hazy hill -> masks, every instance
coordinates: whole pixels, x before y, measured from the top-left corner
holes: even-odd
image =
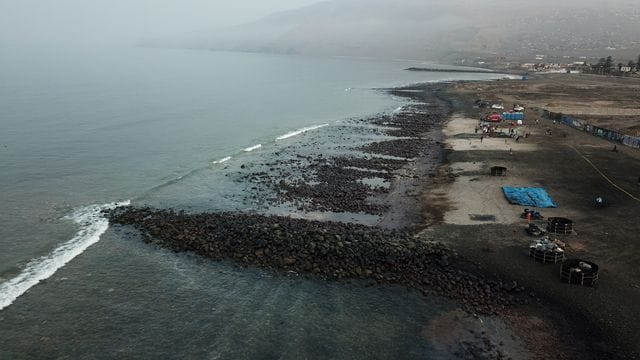
[[[439,59],[473,55],[504,54],[515,57],[526,57],[536,53],[578,55],[625,50],[637,54],[640,50],[640,7],[635,0],[596,1],[592,0],[536,0],[332,0],[290,11],[277,13],[249,24],[219,30],[201,37],[174,45],[211,49],[306,54],[365,56],[396,58]]]

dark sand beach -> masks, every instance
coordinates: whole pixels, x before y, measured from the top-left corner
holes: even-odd
[[[322,281],[363,280],[369,285],[392,283],[420,290],[427,296],[442,296],[458,303],[460,312],[446,314],[425,328],[424,336],[449,349],[453,357],[498,359],[540,358],[572,359],[633,358],[638,348],[635,303],[639,290],[632,275],[639,270],[632,257],[618,256],[623,251],[636,251],[630,237],[637,232],[637,203],[611,190],[578,154],[588,153],[592,160],[606,164],[614,178],[624,179],[623,170],[633,166],[640,173],[637,154],[625,150],[615,154],[593,150],[610,146],[601,140],[557,125],[553,137],[544,137],[544,125],[526,125],[519,130],[532,133],[526,140],[512,145],[513,140],[487,139],[481,144],[474,131],[481,110],[473,108],[478,83],[461,83],[421,85],[387,91],[412,102],[392,114],[354,121],[369,133],[369,142],[339,145],[350,151],[294,156],[285,161],[262,164],[259,170],[247,167],[244,179],[254,184],[253,188],[272,209],[285,209],[264,214],[195,214],[144,208],[122,208],[108,214],[112,223],[139,229],[147,241],[179,252],[188,251],[216,260],[229,259],[241,266],[255,266],[279,272],[294,272]],[[545,186],[561,206],[549,212],[576,219],[578,235],[566,239],[571,253],[600,263],[603,268],[602,282],[594,289],[560,283],[558,265],[544,265],[533,262],[525,255],[530,241],[518,216],[523,207],[507,204],[499,189],[504,181]],[[354,213],[373,220],[359,224],[313,220],[315,214]],[[612,201],[611,209],[593,215],[590,204],[594,186]],[[497,162],[509,168],[508,178],[496,180],[487,175],[488,168]],[[606,228],[607,245],[599,241]],[[578,151],[566,149],[570,140]],[[487,84],[521,84],[501,81]],[[532,118],[537,116],[532,108],[527,115]],[[478,327],[478,316],[484,327]]]
[[[523,325],[527,334],[534,335],[537,322],[545,317],[557,327],[553,335],[557,341],[571,334],[583,340],[589,350],[585,356],[596,358],[638,358],[640,341],[638,301],[640,296],[637,235],[638,231],[640,152],[634,149],[616,144],[539,116],[542,109],[552,106],[554,110],[575,115],[589,119],[591,113],[607,114],[606,123],[617,128],[634,128],[638,123],[629,123],[625,116],[626,112],[638,111],[621,93],[640,86],[639,80],[581,75],[577,76],[548,75],[526,82],[517,80],[480,83],[459,83],[447,89],[445,96],[453,102],[456,111],[444,130],[448,138],[446,160],[438,175],[441,180],[424,195],[425,210],[432,225],[422,235],[428,238],[437,238],[453,247],[485,271],[510,278],[525,286],[534,302],[515,311],[514,323]],[[527,257],[527,245],[532,238],[524,232],[527,222],[518,218],[524,207],[508,204],[501,193],[501,185],[544,187],[559,205],[553,209],[538,209],[547,217],[565,217],[574,221],[574,231],[569,235],[553,235],[566,243],[566,257],[593,261],[600,266],[600,281],[594,288],[568,285],[559,281],[560,265],[541,265]],[[486,138],[482,143],[474,133],[478,118],[489,111],[471,106],[477,98],[524,104],[527,108],[525,126],[517,128],[520,134],[530,133],[527,139]],[[506,178],[489,177],[490,166],[504,166],[509,170]],[[595,196],[603,196],[608,204],[603,208],[594,208]],[[473,218],[474,214],[491,215],[493,220],[478,221]],[[571,343],[563,339],[558,346]],[[625,114],[618,114],[621,108],[625,108]],[[529,310],[535,315],[523,316]],[[544,227],[544,220],[537,222]]]

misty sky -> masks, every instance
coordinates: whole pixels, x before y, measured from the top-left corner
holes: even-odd
[[[77,43],[83,44],[110,45],[116,44],[131,45],[141,38],[163,36],[179,36],[252,21],[273,12],[300,7],[320,1],[318,0],[0,0],[0,44]]]

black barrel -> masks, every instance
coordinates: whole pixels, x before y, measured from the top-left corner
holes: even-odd
[[[491,176],[506,176],[507,174],[507,168],[505,167],[497,166],[493,166],[495,167],[491,167]]]
[[[529,252],[529,256],[535,260],[544,264],[547,263],[553,263],[553,264],[561,262],[564,260],[564,252],[558,251],[551,251],[541,250],[531,247],[530,246]]]
[[[595,285],[598,279],[598,272],[599,268],[598,265],[592,262],[579,259],[568,259],[562,263],[560,277],[563,282],[591,287]]]
[[[549,217],[547,224],[547,231],[558,234],[571,234],[574,229],[574,224],[572,220],[566,218],[560,217]]]

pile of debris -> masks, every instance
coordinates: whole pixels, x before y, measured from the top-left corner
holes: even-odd
[[[556,239],[552,240],[547,236],[544,236],[532,242],[529,247],[529,255],[537,261],[544,263],[556,263],[564,261],[564,250],[565,244],[561,241]]]
[[[535,220],[540,220],[544,219],[544,217],[540,212],[526,208],[525,208],[523,212],[522,214],[521,212],[520,218],[524,219]]]
[[[541,236],[545,234],[546,232],[543,228],[534,223],[529,223],[528,227],[524,230],[528,233],[527,234],[534,236]]]

